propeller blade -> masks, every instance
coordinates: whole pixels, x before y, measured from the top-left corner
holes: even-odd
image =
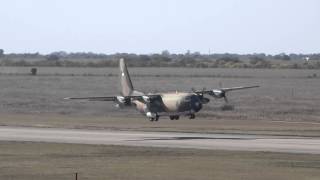
[[[191,90],[194,94],[196,91],[194,87],[192,87]]]
[[[206,88],[204,86],[202,90],[202,96],[206,90]]]
[[[227,104],[228,102],[228,100],[226,96],[224,94],[224,99]]]

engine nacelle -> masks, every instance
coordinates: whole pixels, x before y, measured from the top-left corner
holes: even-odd
[[[213,90],[208,94],[216,98],[221,98],[225,97],[225,92],[222,90]]]
[[[116,99],[116,105],[114,105],[118,108],[124,108],[126,106],[130,106],[131,104],[131,100],[132,99],[121,96],[117,96]]]
[[[117,102],[121,103],[122,104],[126,103],[125,102],[125,97],[121,96],[117,96],[116,99],[117,97]]]
[[[151,102],[151,98],[148,96],[142,96],[144,102],[149,103]]]

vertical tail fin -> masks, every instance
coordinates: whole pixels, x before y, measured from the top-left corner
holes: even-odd
[[[132,95],[132,94],[134,90],[130,77],[130,76],[128,72],[126,64],[124,59],[120,59],[119,65],[120,71],[119,77],[120,77],[121,92],[123,96],[128,96]]]

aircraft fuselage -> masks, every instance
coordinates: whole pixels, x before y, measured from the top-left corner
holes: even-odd
[[[145,102],[137,100],[132,101],[132,102],[141,113],[145,114],[149,112],[152,113],[158,113],[170,115],[192,114],[201,110],[202,106],[202,104],[199,98],[196,94],[192,93],[182,93],[176,92],[174,93],[164,93],[160,95],[160,96],[156,98],[151,100],[151,102]],[[152,116],[152,114],[149,115]]]

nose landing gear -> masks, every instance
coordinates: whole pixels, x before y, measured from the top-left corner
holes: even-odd
[[[189,119],[195,119],[195,114],[190,114],[189,117]]]

